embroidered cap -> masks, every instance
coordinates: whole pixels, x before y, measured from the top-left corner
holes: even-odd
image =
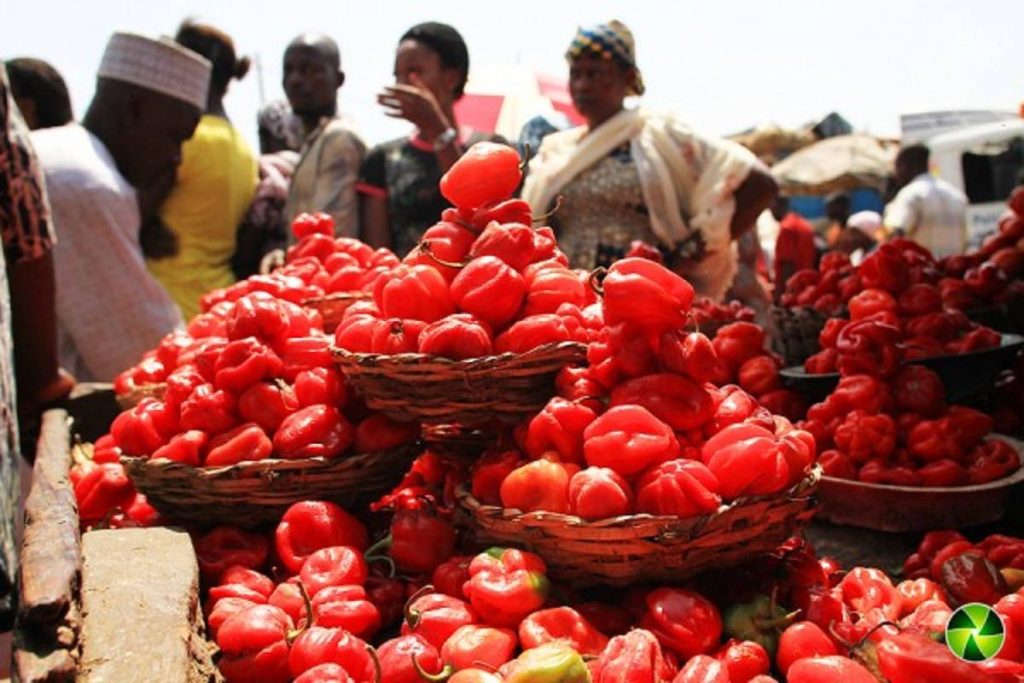
[[[212,65],[208,60],[168,38],[153,39],[137,34],[117,32],[109,40],[99,67],[98,76],[125,82],[193,104],[201,111],[206,107]]]
[[[634,69],[636,74],[634,91],[635,95],[643,95],[645,88],[642,77],[635,60],[635,43],[632,32],[625,24],[616,20],[585,28],[579,28],[566,54],[567,59],[571,60],[585,54],[595,55],[605,59],[612,59],[626,67]]]

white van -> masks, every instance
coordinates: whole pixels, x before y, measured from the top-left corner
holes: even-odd
[[[1017,117],[999,121],[975,125],[937,134],[923,141],[929,149],[932,169],[941,177],[959,188],[966,194],[969,202],[967,217],[969,247],[979,246],[984,236],[996,230],[998,217],[1005,211],[1005,201],[1024,173],[1024,119]]]

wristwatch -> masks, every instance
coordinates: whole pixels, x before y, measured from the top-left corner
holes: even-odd
[[[435,152],[439,152],[443,150],[453,143],[457,137],[457,132],[453,127],[449,127],[434,139],[432,146]]]

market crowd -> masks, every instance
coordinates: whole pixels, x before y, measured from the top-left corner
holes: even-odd
[[[454,111],[470,72],[469,50],[456,28],[433,21],[413,26],[396,40],[394,81],[377,95],[384,115],[412,123],[412,135],[369,147],[337,109],[345,78],[339,46],[329,36],[311,32],[293,38],[282,55],[284,100],[268,103],[258,113],[259,151],[252,150],[225,112],[232,81],[244,78],[250,65],[229,35],[209,24],[187,20],[171,39],[116,32],[105,47],[92,100],[77,119],[60,73],[39,58],[10,59],[0,70],[0,208],[7,286],[0,288],[0,400],[3,406],[1,476],[11,482],[18,449],[18,416],[27,424],[42,408],[67,395],[77,381],[108,381],[198,312],[202,294],[276,265],[289,242],[291,220],[306,211],[330,214],[337,233],[406,255],[447,206],[437,187],[441,177],[475,142],[496,137],[460,126]],[[819,233],[789,208],[766,166],[738,143],[696,131],[676,115],[626,105],[645,93],[633,35],[623,23],[612,21],[577,30],[566,51],[569,91],[585,125],[563,130],[550,128],[530,157],[520,195],[549,220],[573,268],[592,269],[625,257],[639,240],[657,249],[663,261],[713,301],[736,297],[763,312],[788,275],[814,265],[826,250],[862,255],[893,234],[911,237],[941,256],[965,249],[964,196],[929,174],[927,148],[907,146],[896,159],[896,191],[883,216],[864,211],[850,215],[848,199],[832,197],[827,230]],[[779,222],[779,234],[770,265],[756,242],[755,223],[767,208]],[[0,529],[5,558],[13,557],[13,531]]]

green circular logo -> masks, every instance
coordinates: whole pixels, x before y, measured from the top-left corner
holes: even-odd
[[[1000,616],[991,606],[981,603],[970,603],[962,606],[953,613],[947,623],[945,631],[945,640],[950,650],[958,657],[969,662],[981,662],[996,656],[1002,647],[1005,639],[1005,628]]]

